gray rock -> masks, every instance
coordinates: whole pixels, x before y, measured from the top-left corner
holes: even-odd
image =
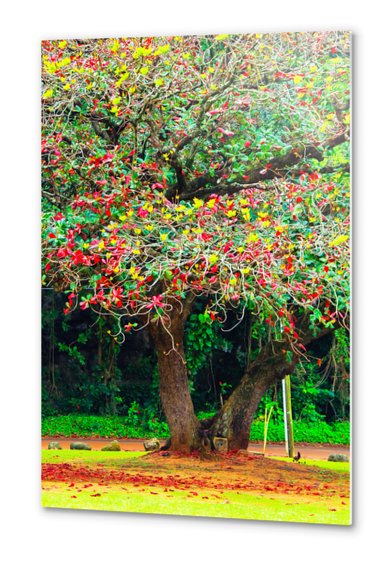
[[[224,438],[221,438],[218,437],[214,438],[214,446],[216,450],[217,451],[226,453],[228,450],[228,440]]]
[[[79,442],[72,442],[70,445],[70,449],[75,450],[86,450],[91,451],[91,446],[85,443]]]
[[[245,449],[239,449],[237,453],[238,456],[247,456],[245,457],[249,456],[249,454],[247,450]]]
[[[332,454],[328,457],[328,461],[333,462],[349,462],[348,456],[343,454]]]
[[[48,446],[48,448],[49,450],[54,449],[62,450],[62,448],[59,442],[50,442]]]
[[[114,440],[108,445],[104,446],[101,450],[102,451],[120,451],[121,449],[120,444],[116,441],[118,440]]]
[[[160,443],[158,439],[154,438],[144,442],[144,447],[146,451],[159,451],[160,447]]]

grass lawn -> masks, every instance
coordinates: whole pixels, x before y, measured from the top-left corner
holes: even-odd
[[[260,469],[269,468],[276,463],[277,475],[288,462],[285,458],[272,458],[265,461],[252,461],[234,468],[232,472],[223,467],[215,469],[212,463],[199,463],[189,466],[184,458],[172,467],[165,464],[152,465],[143,458],[146,452],[116,452],[57,450],[42,450],[42,462],[52,465],[67,463],[75,467],[87,467],[103,471],[105,475],[109,474],[108,469],[115,471],[123,470],[127,475],[152,474],[166,478],[179,470],[179,475],[187,484],[194,473],[205,479],[200,487],[186,486],[188,490],[178,489],[171,484],[169,489],[154,480],[151,488],[148,483],[140,483],[141,490],[130,483],[116,482],[114,476],[102,484],[80,478],[72,483],[58,480],[44,481],[42,485],[42,505],[46,507],[179,515],[211,517],[349,525],[350,521],[350,494],[339,494],[349,473],[350,463],[330,463],[326,461],[302,461],[306,464],[298,467],[296,462],[290,467],[292,482],[297,486],[298,471],[313,471],[313,480],[319,480],[321,484],[337,482],[338,493],[318,495],[297,494],[294,487],[284,492],[274,489],[268,492],[262,489],[238,491],[238,482],[248,482],[249,477],[258,481],[273,482],[270,471]],[[240,471],[235,489],[214,488],[205,482],[213,473],[215,478],[224,478],[230,487],[231,475]],[[334,483],[322,488],[337,487]]]

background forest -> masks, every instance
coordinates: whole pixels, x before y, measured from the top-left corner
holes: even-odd
[[[42,290],[42,404],[43,432],[65,434],[111,435],[121,431],[121,436],[136,437],[150,436],[156,432],[159,437],[167,437],[169,433],[161,405],[159,392],[156,348],[146,330],[129,334],[121,346],[111,337],[112,319],[95,314],[89,309],[84,311],[77,309],[67,315],[63,314],[65,296],[50,290]],[[234,329],[230,330],[236,322],[236,318],[229,317],[227,326],[207,323],[203,313],[206,307],[206,299],[202,298],[195,305],[186,327],[185,346],[190,388],[196,413],[203,418],[220,408],[239,382],[248,364],[259,352],[267,336],[267,331],[263,324],[249,316]],[[295,434],[297,441],[350,443],[349,334],[342,328],[333,333],[317,341],[291,377],[292,401]],[[273,408],[268,436],[270,440],[284,441],[283,408],[281,382],[269,390],[259,405],[251,433],[251,439],[263,439],[265,409]]]

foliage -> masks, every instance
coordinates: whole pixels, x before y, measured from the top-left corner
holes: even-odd
[[[294,441],[298,442],[317,443],[350,444],[350,422],[337,422],[331,425],[323,421],[318,421],[314,423],[303,422],[294,420],[293,425]],[[270,422],[268,429],[267,440],[277,442],[285,440],[284,427],[284,423],[277,424]],[[264,435],[264,422],[255,419],[252,424],[250,437],[251,441],[262,440]]]
[[[105,417],[69,414],[69,415],[46,418],[42,420],[42,435],[54,437],[96,437],[129,438],[146,438],[157,437],[165,440],[170,435],[167,424],[156,417],[149,417],[149,412],[141,413],[136,404],[132,404],[128,418],[116,416],[109,416]],[[350,422],[338,422],[331,425],[321,421],[314,424],[303,422],[293,421],[295,441],[318,443],[335,443],[350,444]],[[268,432],[267,441],[284,441],[284,424],[270,422]],[[253,421],[250,438],[253,441],[262,440],[264,433],[264,423],[258,419]],[[198,418],[211,417],[211,413],[199,412]]]
[[[190,292],[211,297],[203,316],[207,323],[225,323],[228,309],[252,310],[273,328],[273,338],[289,340],[294,352],[301,353],[291,305],[311,312],[311,327],[316,334],[322,327],[347,322],[349,286],[349,196],[347,158],[340,145],[349,141],[349,50],[348,33],[324,33],[139,38],[43,42],[42,140],[43,174],[43,283],[71,291],[66,313],[77,305],[113,315],[117,321],[112,337],[121,342],[125,331],[142,328],[131,318],[140,317],[143,323],[156,322],[169,331],[172,301],[183,301]],[[80,298],[80,288],[90,286],[90,292]]]

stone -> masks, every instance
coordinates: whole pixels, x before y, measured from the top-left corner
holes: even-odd
[[[121,449],[120,445],[117,441],[116,439],[109,444],[105,446],[100,450],[103,451],[121,451]]]
[[[228,449],[228,440],[224,438],[221,438],[217,437],[215,438],[214,439],[214,446],[216,450],[217,451],[223,453],[227,453]]]
[[[73,450],[86,450],[91,451],[91,446],[85,443],[79,442],[72,442],[70,445],[70,449]]]
[[[157,438],[153,438],[149,440],[144,442],[144,447],[146,451],[159,451],[160,447],[160,443],[158,439]]]
[[[62,448],[59,442],[50,442],[48,446],[48,448],[49,450],[54,449],[62,450]]]
[[[247,456],[249,455],[247,450],[243,449],[239,449],[237,453],[238,456]]]
[[[328,461],[333,462],[349,462],[348,456],[343,454],[332,454],[328,457]]]

